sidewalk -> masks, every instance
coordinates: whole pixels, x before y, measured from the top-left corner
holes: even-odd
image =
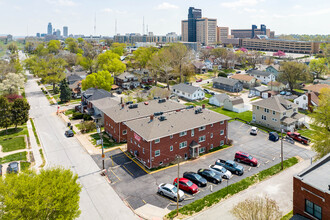
[[[34,158],[35,162],[34,168],[38,171],[40,167],[40,166],[43,162],[41,155],[39,150],[43,148],[39,147],[36,141],[36,139],[33,132],[32,127],[30,120],[27,121],[27,126],[30,139],[31,149],[31,150],[33,153]]]
[[[271,178],[253,186],[246,190],[225,200],[206,210],[196,215],[189,218],[190,219],[206,219],[210,220],[215,219],[219,219],[221,215],[221,219],[236,219],[230,212],[235,205],[240,202],[246,200],[244,199],[251,198],[257,196],[263,196],[268,195],[272,199],[276,201],[283,215],[287,214],[289,212],[293,209],[292,199],[293,193],[293,175],[301,171],[310,165],[310,161],[305,160],[282,172],[276,175]]]

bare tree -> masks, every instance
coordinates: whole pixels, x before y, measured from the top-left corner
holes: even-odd
[[[183,70],[187,64],[191,62],[192,58],[192,54],[190,49],[189,51],[186,46],[184,44],[180,43],[174,43],[170,45],[169,49],[171,53],[172,60],[173,66],[179,73],[180,84],[182,82]]]
[[[277,204],[276,205],[276,201],[271,199],[267,196],[263,197],[257,197],[246,199],[246,200],[239,203],[236,206],[235,205],[231,211],[234,216],[240,220],[276,220],[280,219],[282,215]]]

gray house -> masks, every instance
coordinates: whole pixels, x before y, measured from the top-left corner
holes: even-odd
[[[239,92],[243,90],[243,82],[242,84],[239,80],[223,77],[218,77],[214,79],[213,80],[213,88],[215,88],[231,92]]]
[[[219,107],[223,106],[225,98],[226,99],[230,97],[226,94],[224,93],[220,93],[222,94],[217,94],[213,96],[210,98],[209,99],[209,104],[214,105]]]

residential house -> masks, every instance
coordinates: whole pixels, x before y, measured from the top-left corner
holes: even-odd
[[[66,78],[67,80],[68,85],[71,85],[75,83],[83,80],[83,78],[81,76],[74,73],[72,74],[68,74]]]
[[[160,115],[169,112],[180,110],[186,108],[186,106],[179,103],[175,101],[164,99],[157,99],[146,102],[143,102],[135,104],[121,104],[111,108],[104,109],[104,126],[105,132],[117,142],[127,142],[127,134],[128,130],[125,122],[142,118],[147,117],[151,115],[158,114]]]
[[[256,79],[262,81],[260,82],[267,85],[269,82],[273,81],[276,81],[276,77],[274,73],[265,71],[256,70],[252,69],[254,70],[248,70],[246,73],[256,78]]]
[[[267,99],[260,100],[252,103],[253,109],[253,116],[252,121],[260,125],[279,131],[283,129],[286,131],[293,131],[304,123],[304,117],[305,115],[298,113],[298,105],[295,104],[285,99],[280,96],[275,96]]]
[[[268,93],[267,93],[270,89],[266,86],[259,86],[257,87],[251,88],[249,92],[249,94],[251,94],[255,96],[258,96],[264,98],[268,98]]]
[[[214,105],[219,107],[223,106],[225,98],[226,99],[230,97],[227,94],[223,93],[219,94],[216,94],[210,98],[209,99],[209,104]]]
[[[222,146],[228,143],[228,123],[229,117],[206,109],[198,108],[192,108],[179,111],[170,112],[157,117],[153,116],[125,122],[127,129],[127,150],[137,159],[149,169],[169,164],[176,160],[177,155],[185,159],[198,157],[201,154],[207,152],[215,147]]]
[[[230,97],[224,100],[223,109],[224,107],[224,109],[239,113],[244,112],[249,110],[249,106],[244,104],[244,102],[242,98],[240,97]]]
[[[314,85],[308,85],[302,88],[302,89],[307,91],[308,92],[313,92],[317,95],[319,95],[321,91],[321,89],[326,88],[330,88],[330,85],[326,84],[316,84]]]
[[[325,80],[317,79],[316,79],[312,82],[315,84],[325,84],[330,85],[330,78],[329,78]]]
[[[147,85],[151,85],[154,81],[153,77],[150,76],[149,70],[145,69],[140,69],[142,70],[134,70],[133,73],[138,76],[140,83],[141,84]]]
[[[114,97],[106,97],[104,98],[98,99],[90,101],[93,106],[92,110],[91,108],[90,114],[92,117],[95,123],[96,123],[102,126],[104,125],[104,111],[107,109],[120,105],[120,103],[119,101],[114,99]]]
[[[195,61],[191,63],[194,65],[195,73],[198,74],[202,74],[208,71],[207,70],[207,69],[204,63],[200,61]]]
[[[128,72],[125,72],[117,76],[115,76],[115,84],[123,88],[124,89],[129,89],[138,87],[140,84],[138,77]]]
[[[256,78],[252,76],[245,74],[234,74],[236,75],[232,75],[230,78],[238,80],[242,83],[244,88],[249,89],[256,86],[260,85],[260,83],[258,83]]]
[[[271,72],[272,73],[277,77],[279,73],[279,71],[280,65],[269,65],[266,69],[265,68],[266,72]]]
[[[203,99],[205,98],[205,92],[199,87],[198,87],[183,83],[175,85],[172,88],[172,92],[177,95],[191,101]]]
[[[239,80],[223,77],[217,77],[212,80],[213,82],[213,88],[215,88],[231,92],[239,92],[243,90],[243,82],[242,84]]]
[[[283,83],[275,81],[272,81],[267,84],[267,85],[270,91],[280,92],[286,89],[286,87]]]
[[[69,88],[71,89],[72,93],[72,97],[76,99],[81,98],[81,93],[82,81],[77,81],[72,84],[69,84]]]
[[[330,167],[330,153],[325,156],[304,170],[293,177],[293,209],[294,219],[326,219],[330,219],[330,177],[329,173]],[[306,218],[302,218],[302,216]]]
[[[207,58],[204,62],[204,64],[208,71],[209,70],[213,70],[213,62],[208,59]]]
[[[317,95],[313,92],[309,92],[300,96],[295,99],[294,98],[294,103],[298,105],[299,108],[304,110],[308,110],[312,112],[314,107],[317,107],[319,103],[319,99]]]
[[[91,101],[97,100],[108,97],[113,97],[113,95],[109,92],[103,89],[91,88],[88,89],[82,93],[81,100],[81,105],[80,110],[83,112],[90,113],[88,114],[93,114],[94,111],[92,102]]]

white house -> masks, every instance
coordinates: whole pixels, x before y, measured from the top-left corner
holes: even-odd
[[[256,79],[261,81],[262,83],[267,85],[268,83],[272,81],[276,81],[276,77],[274,73],[265,71],[254,70],[250,70],[246,72],[251,76],[255,77]]]
[[[174,85],[172,88],[172,92],[180,97],[187,99],[191,101],[196,100],[203,99],[205,98],[205,94],[203,90],[199,87],[196,87],[188,84],[182,83],[180,84]]]
[[[300,109],[307,110],[312,110],[312,107],[317,107],[319,103],[319,99],[315,93],[313,92],[308,92],[310,93],[306,93],[300,96],[295,99],[294,98],[294,103],[297,104]]]
[[[230,97],[226,94],[224,93],[220,93],[222,94],[217,94],[213,96],[210,98],[209,99],[209,104],[214,105],[219,107],[223,106],[225,98],[226,99]]]

